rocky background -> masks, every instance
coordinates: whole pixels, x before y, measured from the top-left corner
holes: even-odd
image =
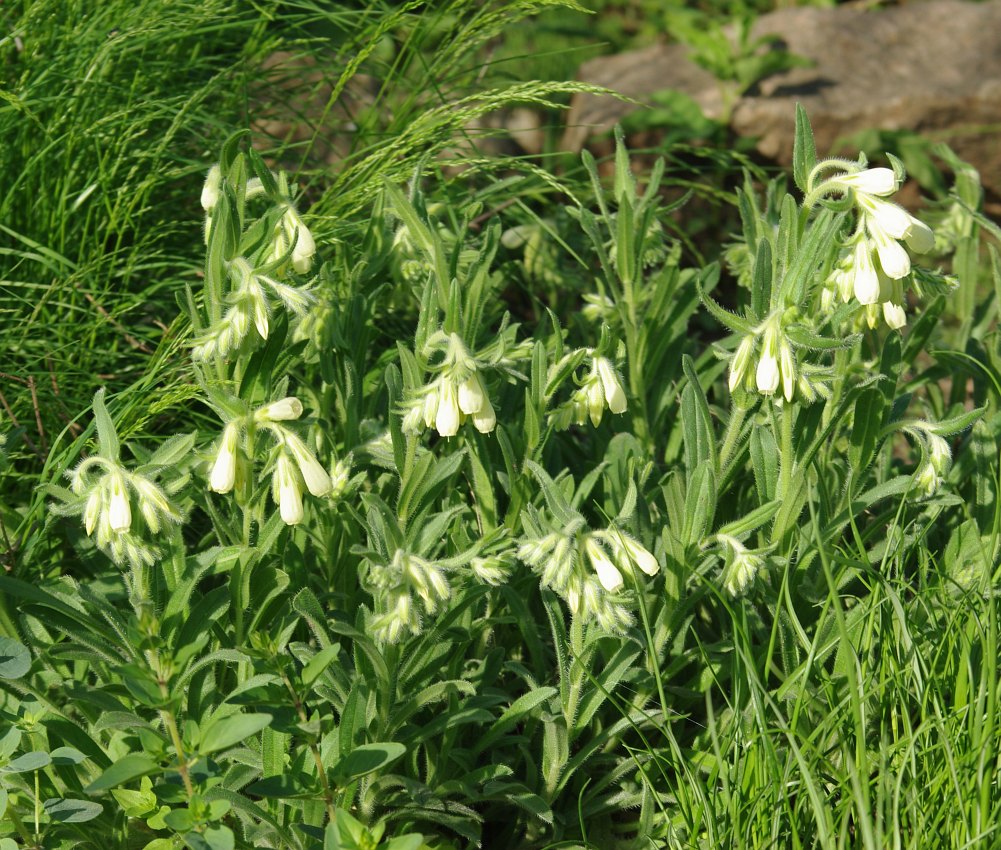
[[[1001,210],[1001,1],[932,0],[876,9],[853,4],[829,8],[786,8],[762,16],[754,23],[753,36],[778,36],[778,47],[809,60],[809,64],[777,73],[762,80],[734,102],[727,118],[734,134],[752,139],[760,154],[785,166],[791,163],[795,102],[803,103],[811,119],[820,153],[837,151],[842,141],[863,130],[916,131],[931,140],[947,142],[956,153],[980,171],[988,203]],[[608,87],[637,102],[583,94],[573,101],[562,142],[567,149],[578,149],[666,90],[676,90],[692,98],[709,118],[725,118],[724,89],[713,75],[692,61],[686,45],[666,44],[587,61],[579,71],[580,80]],[[852,148],[843,146],[840,152],[854,156]]]

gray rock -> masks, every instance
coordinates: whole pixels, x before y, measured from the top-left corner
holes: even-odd
[[[749,95],[739,99],[731,112],[731,126],[738,135],[756,138],[759,152],[786,165],[791,161],[795,102],[801,102],[809,113],[821,156],[833,149],[839,140],[866,129],[917,131],[950,144],[959,155],[980,169],[986,189],[1001,194],[1001,0],[977,3],[954,0],[933,0],[871,10],[856,6],[785,8],[761,17],[755,24],[754,35],[779,35],[789,51],[813,60],[812,67],[797,67],[762,80]],[[683,45],[667,45],[589,61],[578,75],[585,82],[603,85],[643,102],[659,90],[676,89],[692,97],[709,117],[720,117],[722,106],[719,85],[711,75],[691,63]],[[580,148],[592,132],[607,130],[636,106],[609,97],[579,96],[571,107],[564,143],[571,148]]]

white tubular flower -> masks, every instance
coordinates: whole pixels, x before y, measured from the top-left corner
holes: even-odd
[[[627,400],[619,378],[613,365],[607,358],[601,357],[595,359],[595,365],[601,384],[605,400],[610,411],[614,414],[622,414],[627,408]]]
[[[875,226],[870,221],[868,228],[872,236],[882,271],[891,279],[898,280],[909,274],[911,267],[910,259],[903,247],[885,231]]]
[[[629,559],[647,575],[652,577],[659,572],[660,566],[654,555],[637,541],[621,532],[615,532],[613,538],[619,541]]]
[[[225,427],[209,478],[209,488],[213,491],[220,494],[229,493],[235,485],[237,461],[237,447],[239,435],[239,429],[235,422],[230,422]]]
[[[484,396],[484,402],[480,409],[472,415],[472,420],[475,428],[481,433],[488,433],[493,431],[496,425],[496,414],[492,405],[488,397]]]
[[[286,209],[283,216],[282,225],[289,240],[296,239],[295,245],[292,252],[292,263],[294,270],[300,274],[305,274],[310,270],[316,250],[315,242],[311,233],[302,220],[297,210],[290,204]]]
[[[206,212],[210,212],[214,208],[218,201],[220,195],[221,179],[221,170],[219,165],[215,164],[210,169],[206,178],[201,194],[201,205]]]
[[[741,341],[731,361],[728,386],[731,393],[744,382],[750,364],[754,354],[755,338],[754,334],[748,334]]]
[[[763,394],[773,394],[779,386],[780,377],[778,360],[779,330],[773,321],[768,326],[764,332],[763,349],[759,358],[756,371],[756,385],[759,392]]]
[[[900,305],[889,301],[882,303],[884,322],[892,329],[897,330],[905,326],[907,322],[907,317],[904,308]]]
[[[297,420],[303,413],[303,407],[300,401],[294,397],[287,397],[263,406],[255,412],[255,420],[266,422]]]
[[[457,399],[457,393],[453,381],[444,377],[440,382],[440,388],[438,392],[438,400],[435,418],[435,428],[441,436],[450,437],[457,434],[460,423],[460,411]]]
[[[458,386],[458,404],[461,411],[466,414],[475,414],[481,409],[486,398],[486,393],[478,373],[474,372]]]
[[[109,473],[109,485],[110,496],[108,510],[108,519],[110,527],[113,531],[120,532],[128,531],[131,526],[132,518],[130,502],[126,489],[125,479],[119,471]]]
[[[273,496],[278,503],[281,517],[286,524],[293,525],[301,522],[304,514],[302,496],[294,465],[287,455],[282,453],[278,459],[273,477]]]
[[[856,298],[860,304],[867,305],[876,303],[879,299],[880,289],[879,279],[871,257],[868,239],[859,238],[855,247],[852,266],[853,290]]]
[[[859,196],[858,201],[865,217],[867,227],[880,230],[895,240],[904,240],[916,253],[926,253],[934,247],[934,234],[930,228],[899,205],[873,197]]]
[[[621,589],[624,583],[621,573],[608,556],[605,550],[590,534],[585,540],[585,550],[601,585],[607,592],[614,593]]]
[[[851,174],[846,174],[835,178],[835,182],[849,187],[859,193],[868,195],[885,196],[893,194],[897,188],[896,177],[892,169],[883,167],[875,167]]]
[[[330,476],[301,439],[294,434],[286,433],[285,438],[285,444],[290,450],[299,468],[306,486],[310,493],[317,498],[328,494],[332,488]]]

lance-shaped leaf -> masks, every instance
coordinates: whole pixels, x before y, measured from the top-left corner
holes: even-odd
[[[793,324],[784,328],[787,339],[796,347],[817,351],[831,351],[851,349],[862,339],[862,334],[852,334],[838,338],[832,338],[823,336],[801,324]]]
[[[104,403],[105,390],[102,386],[95,394],[93,400],[93,409],[98,436],[100,454],[109,460],[118,460],[120,453],[120,444],[116,429]]]
[[[812,128],[806,111],[802,105],[797,102],[793,154],[793,174],[796,185],[803,192],[807,192],[807,180],[811,171],[816,163],[816,148]]]
[[[699,297],[708,311],[722,324],[733,332],[744,335],[753,334],[755,330],[754,326],[750,321],[727,310],[721,306],[704,291],[701,281],[696,281],[696,287]]]

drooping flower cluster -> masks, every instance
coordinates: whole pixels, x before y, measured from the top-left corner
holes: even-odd
[[[881,316],[889,327],[896,329],[906,324],[904,291],[902,281],[911,273],[911,262],[902,241],[919,255],[934,250],[935,240],[931,229],[900,206],[885,199],[897,191],[902,175],[890,168],[864,168],[861,164],[838,160],[828,160],[818,164],[811,175],[807,203],[812,203],[825,196],[835,194],[849,197],[857,213],[857,226],[852,238],[843,246],[841,257],[827,282],[823,306],[830,306],[836,296],[846,303],[853,297],[866,308],[864,315],[870,326],[875,327]],[[838,167],[843,172],[827,178],[813,188],[812,183],[822,172]]]
[[[557,363],[550,367],[548,381],[550,386],[557,387],[572,374],[576,386],[568,399],[554,408],[549,414],[551,423],[557,428],[566,430],[571,424],[584,425],[589,419],[595,428],[601,423],[606,409],[618,415],[626,411],[628,404],[621,378],[613,362],[609,358],[595,354],[594,349],[575,349],[568,353]],[[588,369],[582,378],[577,375],[576,370],[587,363]]]
[[[372,619],[370,627],[378,640],[394,644],[407,632],[417,635],[421,627],[421,614],[415,602],[415,596],[426,614],[432,616],[451,597],[451,589],[442,566],[415,554],[398,549],[388,563],[375,563],[370,566],[368,576],[373,592],[384,595],[383,611]]]
[[[588,417],[596,428],[600,424],[606,407],[612,414],[622,414],[627,408],[627,399],[618,374],[610,360],[604,357],[593,357],[591,364],[591,368],[581,384],[572,395],[574,423],[582,426]]]
[[[192,357],[197,360],[208,360],[216,356],[225,357],[240,346],[253,326],[262,340],[268,339],[273,304],[269,295],[277,299],[292,313],[300,318],[305,316],[315,299],[308,291],[282,283],[254,268],[245,257],[237,257],[228,263],[228,275],[233,287],[227,299],[229,306],[221,320],[207,329],[196,342],[192,351]]]
[[[193,437],[176,437],[166,442],[161,450],[131,471],[120,460],[120,445],[115,426],[104,404],[104,389],[94,395],[93,405],[98,435],[98,449],[69,473],[71,487],[67,490],[53,486],[49,488],[63,502],[52,506],[53,512],[65,516],[81,516],[86,534],[119,565],[128,564],[135,567],[154,564],[160,549],[148,537],[159,535],[165,526],[182,522],[182,511],[170,498],[185,481],[182,477],[166,485],[155,481],[172,463],[168,458],[181,458],[190,448]]]
[[[624,574],[636,581],[637,569],[650,576],[658,574],[659,565],[655,557],[640,543],[617,528],[595,531],[588,531],[583,518],[578,515],[560,529],[529,537],[523,541],[518,550],[518,557],[540,574],[541,583],[562,597],[574,615],[593,618],[605,629],[616,632],[626,629],[633,622],[629,609],[615,597],[624,587]],[[542,526],[536,525],[536,530],[543,531]]]
[[[97,545],[108,553],[117,564],[129,563],[134,565],[154,563],[158,551],[135,533],[135,506],[145,528],[155,536],[165,524],[181,522],[181,512],[172,504],[164,490],[145,474],[129,471],[118,462],[99,456],[93,456],[84,460],[71,474],[71,491],[82,499],[82,512],[86,534],[94,538]]]
[[[301,522],[304,515],[302,492],[304,486],[316,498],[328,495],[334,487],[330,476],[301,438],[281,423],[299,418],[303,411],[302,403],[292,396],[263,406],[250,415],[232,419],[226,424],[219,442],[209,475],[209,488],[218,494],[230,493],[246,475],[253,452],[247,449],[257,431],[263,429],[271,434],[278,446],[272,473],[272,496],[285,523],[291,525]]]
[[[459,335],[440,333],[428,344],[431,349],[437,348],[444,351],[444,357],[437,369],[437,376],[417,393],[409,403],[403,421],[404,430],[410,433],[417,433],[422,426],[435,429],[442,436],[449,437],[457,435],[460,426],[469,419],[480,433],[490,433],[496,425],[496,416],[477,362]]]
[[[921,459],[913,477],[914,484],[920,496],[928,498],[934,495],[941,487],[952,466],[952,452],[949,442],[940,434],[935,432],[935,426],[928,422],[917,421],[903,429],[914,438],[920,448]]]
[[[769,549],[749,549],[737,538],[729,534],[717,533],[716,538],[723,548],[724,558],[724,566],[721,579],[724,588],[729,595],[736,598],[744,593],[762,570],[765,564],[765,555]]]
[[[310,271],[316,251],[315,240],[296,209],[283,174],[271,175],[274,197],[268,198],[281,211],[269,241],[252,252],[252,256],[237,255],[223,260],[229,289],[223,295],[226,310],[195,341],[192,356],[197,360],[225,357],[240,346],[254,326],[261,340],[268,338],[275,300],[301,320],[316,300],[307,289],[278,280],[287,273],[289,264],[296,273],[305,274]],[[205,234],[207,244],[211,236],[214,214],[222,198],[225,178],[218,164],[210,169],[202,190],[201,203],[205,213]],[[261,179],[254,176],[243,187],[243,201],[269,193]]]
[[[809,403],[820,397],[829,397],[830,391],[826,383],[827,370],[801,361],[785,330],[785,325],[796,320],[795,311],[775,312],[742,338],[731,360],[728,384],[731,394],[739,388],[771,396],[781,389],[780,396],[790,403],[797,394],[801,400]]]

